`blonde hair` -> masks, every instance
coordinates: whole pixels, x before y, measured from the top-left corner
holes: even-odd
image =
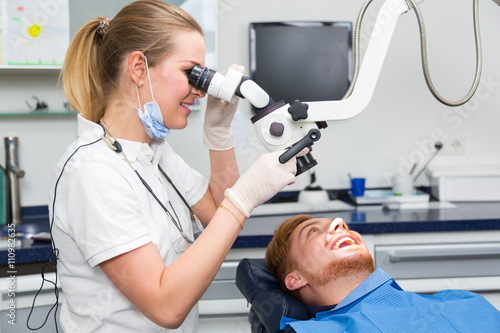
[[[100,23],[106,19],[101,16],[87,23],[76,33],[69,46],[63,67],[62,76],[65,93],[71,106],[82,114],[87,119],[97,123],[101,119],[107,106],[109,96],[114,91],[120,72],[120,68],[127,55],[135,51],[142,51],[147,58],[150,68],[163,60],[173,51],[175,46],[174,39],[175,34],[181,31],[197,31],[203,34],[202,28],[188,13],[173,5],[157,0],[140,0],[125,6],[114,18],[109,21],[109,26],[104,34],[98,32]]]
[[[265,255],[265,260],[267,268],[275,277],[282,291],[299,298],[298,292],[288,290],[285,284],[285,278],[294,268],[294,263],[292,259],[289,255],[289,250],[290,246],[289,239],[294,230],[302,223],[315,218],[313,216],[305,215],[297,215],[282,222],[275,231],[272,239],[267,248]]]

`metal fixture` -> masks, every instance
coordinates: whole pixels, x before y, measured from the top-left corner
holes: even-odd
[[[35,105],[31,105],[28,101],[25,101],[25,102],[30,109],[30,112],[37,112],[45,110],[49,107],[48,106],[46,102],[42,101],[36,96],[32,96],[32,97],[36,102],[36,104]]]
[[[6,157],[6,168],[9,197],[8,220],[12,223],[18,224],[21,223],[20,194],[19,187],[19,178],[23,178],[26,172],[19,167],[18,158],[18,137],[9,136],[4,138]]]

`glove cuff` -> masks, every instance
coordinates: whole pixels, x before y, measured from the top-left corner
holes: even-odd
[[[204,128],[203,137],[203,145],[207,148],[211,150],[221,151],[228,150],[234,147],[233,138],[233,132],[231,128],[216,129],[212,128]]]
[[[224,194],[234,205],[235,206],[248,218],[250,217],[250,212],[245,208],[244,207],[242,203],[236,194],[232,189],[229,188],[225,190]]]

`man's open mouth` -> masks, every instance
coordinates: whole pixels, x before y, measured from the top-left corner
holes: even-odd
[[[330,246],[330,251],[341,249],[350,246],[355,245],[359,245],[359,241],[352,235],[348,234],[344,234],[337,236],[332,242]]]

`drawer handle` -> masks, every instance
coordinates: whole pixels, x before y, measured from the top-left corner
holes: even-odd
[[[440,253],[414,253],[402,252],[395,251],[389,255],[390,262],[422,261],[435,260],[454,260],[477,259],[485,259],[500,258],[500,252],[498,248],[492,249],[481,249],[464,251],[460,251],[448,252],[441,250]]]
[[[32,290],[28,291],[16,291],[15,293],[16,297],[19,296],[35,296],[35,295],[38,290]],[[39,293],[39,295],[44,294],[54,293],[54,289],[52,288],[48,288],[41,290]],[[3,300],[10,299],[7,292],[2,291],[1,294],[1,299]],[[62,289],[58,287],[59,293],[62,293]]]

